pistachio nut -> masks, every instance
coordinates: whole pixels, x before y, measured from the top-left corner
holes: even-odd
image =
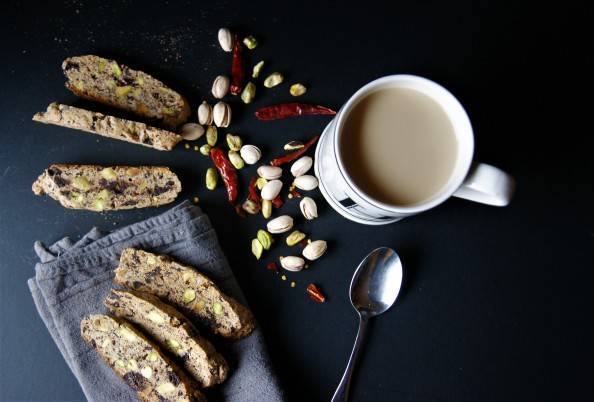
[[[259,148],[253,145],[243,145],[240,150],[240,153],[245,162],[251,165],[257,163],[258,161],[261,157],[261,152]]]
[[[204,125],[209,125],[213,123],[213,110],[211,106],[205,101],[203,101],[198,108],[197,112],[198,122],[199,124]]]
[[[243,40],[243,44],[249,49],[252,50],[256,48],[258,44],[258,43],[255,37],[251,35],[248,35],[250,36],[246,36]]]
[[[208,144],[203,144],[199,149],[200,153],[206,156],[209,156],[210,154],[211,146]]]
[[[165,382],[156,386],[155,389],[160,395],[165,395],[173,392],[176,390],[176,386],[173,383],[169,382]]]
[[[261,205],[262,213],[263,217],[266,219],[270,218],[270,217],[272,213],[272,201],[270,200],[262,200],[262,207]]]
[[[186,305],[196,299],[196,293],[193,289],[189,289],[189,288],[185,290],[183,294],[183,301]]]
[[[218,302],[214,302],[212,308],[213,308],[213,312],[217,315],[219,315],[223,314],[223,308],[222,304]]]
[[[254,256],[259,260],[263,252],[263,246],[258,239],[253,239],[251,243],[251,250]]]
[[[225,28],[220,28],[218,32],[218,40],[221,47],[225,52],[231,52],[233,47],[233,37],[229,29]]]
[[[153,374],[153,371],[151,367],[148,366],[144,366],[140,371],[141,375],[146,378],[149,379],[151,379]]]
[[[304,85],[300,83],[297,83],[290,86],[290,90],[289,91],[291,95],[296,97],[299,96],[300,96],[306,93],[307,89]]]
[[[296,177],[302,176],[309,171],[313,163],[313,159],[311,157],[307,156],[303,156],[297,160],[293,163],[290,169],[293,176]]]
[[[284,145],[283,149],[287,151],[293,151],[298,150],[303,148],[304,146],[303,142],[299,141],[290,141],[290,142]]]
[[[260,177],[268,180],[272,180],[280,178],[282,175],[282,168],[276,166],[264,165],[262,166],[261,166],[257,169],[257,173]]]
[[[268,182],[268,180],[264,178],[260,177],[259,176],[255,183],[256,187],[261,191],[263,188]]]
[[[318,185],[318,180],[315,176],[309,175],[301,175],[303,176],[296,177],[293,183],[298,189],[305,191],[309,191],[315,189]]]
[[[214,190],[217,186],[218,176],[217,172],[215,168],[212,167],[207,169],[206,174],[206,180],[205,178],[206,183],[206,187],[210,190]]]
[[[106,207],[106,202],[104,199],[98,198],[94,200],[92,206],[93,210],[100,212],[104,210]]]
[[[252,102],[255,96],[256,92],[256,87],[254,83],[252,82],[248,82],[245,86],[240,96],[242,101],[246,104],[248,104]]]
[[[262,199],[267,200],[272,200],[276,198],[279,194],[281,190],[283,185],[282,181],[276,179],[267,182],[264,186],[261,191],[261,195]]]
[[[265,62],[262,60],[263,61],[259,61],[256,65],[254,65],[252,73],[252,78],[258,78],[259,75],[261,71],[264,66]]]
[[[269,250],[273,242],[273,238],[272,237],[267,231],[263,230],[258,230],[257,234],[257,238],[262,245],[265,250]]]
[[[215,78],[213,82],[212,90],[211,91],[214,97],[218,99],[222,99],[228,93],[230,85],[230,79],[226,76],[220,75]]]
[[[236,169],[242,169],[245,165],[244,161],[240,155],[237,151],[230,150],[228,153],[229,160]]]
[[[256,202],[252,200],[248,199],[242,204],[242,209],[249,214],[254,215],[259,213],[260,209],[260,205]]]
[[[269,233],[274,234],[283,233],[289,231],[293,226],[293,218],[287,215],[283,215],[271,220],[267,224],[267,229]]]
[[[181,132],[180,134],[184,140],[191,141],[196,140],[202,136],[205,132],[204,128],[200,124],[192,123],[185,123],[181,128]]]
[[[117,175],[115,171],[111,167],[107,167],[107,168],[102,169],[100,173],[102,177],[103,178],[107,180],[115,180],[117,179]]]
[[[214,124],[218,127],[228,127],[230,123],[231,119],[231,107],[225,102],[220,101],[215,104],[213,111],[213,118]]]
[[[304,257],[311,261],[315,260],[319,258],[326,252],[327,248],[327,242],[323,240],[317,240],[310,243],[303,249],[302,254]]]
[[[305,264],[305,262],[301,257],[293,256],[291,256],[281,257],[280,262],[281,266],[288,271],[297,272],[302,270]]]
[[[91,185],[89,181],[85,177],[81,176],[78,176],[72,179],[72,186],[77,189],[83,191],[87,191],[90,189]]]
[[[308,197],[305,197],[301,200],[300,205],[300,209],[303,215],[307,220],[311,220],[317,218],[318,216],[317,210],[317,206],[315,202],[312,198]]]
[[[216,126],[210,125],[209,125],[206,130],[206,138],[207,144],[211,146],[211,147],[215,146],[218,138],[218,134]]]
[[[286,244],[291,247],[297,244],[303,240],[306,236],[305,234],[297,230],[294,230],[286,239]]]
[[[275,72],[271,74],[264,80],[264,86],[267,88],[271,88],[276,86],[282,83],[284,79],[283,75],[279,72]]]
[[[230,150],[236,151],[240,151],[242,145],[242,141],[240,137],[238,135],[234,135],[230,133],[226,135],[226,141],[228,146]]]

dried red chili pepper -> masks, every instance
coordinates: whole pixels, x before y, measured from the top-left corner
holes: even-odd
[[[271,261],[273,262],[269,262],[266,266],[266,269],[276,273],[280,272],[277,264],[275,261]]]
[[[298,116],[307,115],[336,115],[335,111],[329,108],[320,105],[316,105],[301,103],[284,103],[265,107],[258,109],[255,113],[256,118],[264,121],[281,119]]]
[[[279,194],[278,196],[271,201],[274,207],[277,208],[277,209],[282,207],[284,203]]]
[[[237,204],[234,208],[236,213],[242,218],[245,218],[246,216],[246,212],[243,210],[242,205]]]
[[[242,45],[237,35],[235,35],[234,39],[233,54],[232,59],[231,74],[231,78],[230,93],[233,95],[239,95],[242,91],[245,79],[245,72],[243,63],[242,50]]]
[[[294,188],[291,188],[289,191],[291,195],[295,198],[301,198],[301,194]]]
[[[312,283],[308,285],[306,289],[307,293],[310,298],[311,299],[316,302],[321,303],[325,302],[326,298],[320,290],[315,284]]]
[[[248,199],[253,201],[259,204],[261,204],[261,198],[260,193],[256,190],[257,186],[256,184],[257,178],[258,177],[254,177],[250,180],[248,190]]]
[[[218,148],[211,148],[210,155],[212,160],[219,173],[222,178],[226,188],[229,202],[233,203],[236,201],[238,193],[238,181],[236,171],[235,169],[223,151]]]
[[[270,165],[275,166],[279,166],[290,162],[297,159],[306,152],[310,147],[316,143],[319,138],[319,135],[317,135],[312,138],[306,143],[305,143],[303,148],[278,158],[274,159],[270,162]]]
[[[305,248],[309,243],[308,239],[306,238],[305,238],[299,242],[299,245],[303,248]]]

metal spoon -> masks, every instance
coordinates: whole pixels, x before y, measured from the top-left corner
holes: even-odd
[[[360,351],[367,328],[368,319],[383,313],[393,305],[400,291],[403,275],[402,264],[398,255],[392,248],[380,247],[370,252],[359,265],[355,272],[350,285],[350,297],[352,305],[358,313],[360,318],[358,331],[355,343],[345,371],[339,385],[332,398],[332,402],[347,401],[352,373]]]

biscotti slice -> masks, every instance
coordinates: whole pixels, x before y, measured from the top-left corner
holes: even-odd
[[[77,165],[53,164],[33,183],[32,190],[37,195],[46,194],[58,201],[66,208],[105,211],[148,207],[162,205],[172,202],[181,190],[181,183],[175,174],[165,167],[142,166],[138,167],[121,166],[105,167],[94,165]]]
[[[171,306],[161,301],[154,295],[145,292],[112,290],[104,303],[108,309],[113,315],[125,319],[135,325],[173,355],[178,356],[187,372],[192,375],[201,387],[205,388],[221,383],[226,379],[228,372],[228,365],[222,356],[216,352],[212,344],[200,336],[197,330],[182,313]]]
[[[145,291],[152,293],[181,310],[187,316],[196,320],[207,327],[220,336],[232,339],[239,339],[245,337],[251,333],[255,325],[255,321],[250,311],[232,298],[226,295],[207,277],[203,275],[193,268],[176,262],[164,255],[156,255],[139,249],[127,248],[121,254],[119,265],[115,272],[115,282],[130,289]]]
[[[174,128],[185,122],[190,114],[190,108],[186,99],[149,74],[128,67],[113,60],[91,55],[85,55],[67,58],[62,64],[62,68],[67,80],[66,87],[80,97],[96,101],[132,112],[142,116],[159,120],[168,127]]]
[[[153,148],[159,150],[171,150],[176,144],[182,140],[181,136],[175,133],[165,130],[149,126],[143,123],[119,118],[71,106],[61,104],[53,102],[48,106],[46,112],[41,112],[37,113],[33,116],[33,120],[41,123],[52,124],[75,129],[111,138],[129,142]]]
[[[149,340],[139,331],[130,324],[121,319],[104,315],[91,315],[81,321],[81,334],[84,341],[96,350],[104,361],[135,391],[141,401],[206,401],[193,380],[189,377],[166,356],[162,353],[156,344]]]

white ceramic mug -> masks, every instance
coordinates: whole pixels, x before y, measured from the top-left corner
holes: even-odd
[[[514,179],[507,174],[494,166],[481,163],[473,163],[474,140],[472,127],[468,116],[461,104],[450,92],[433,81],[413,75],[392,75],[375,80],[358,90],[343,106],[324,131],[317,146],[314,169],[320,183],[320,191],[332,207],[343,216],[356,222],[372,225],[388,224],[408,216],[428,210],[440,204],[451,196],[462,198],[494,206],[504,206],[509,203],[514,189]],[[397,206],[384,203],[372,198],[353,182],[346,171],[339,146],[341,135],[344,135],[344,125],[350,112],[360,99],[374,91],[391,87],[405,88],[417,90],[430,97],[443,107],[453,126],[458,145],[457,160],[452,174],[445,186],[427,202],[410,206]]]

